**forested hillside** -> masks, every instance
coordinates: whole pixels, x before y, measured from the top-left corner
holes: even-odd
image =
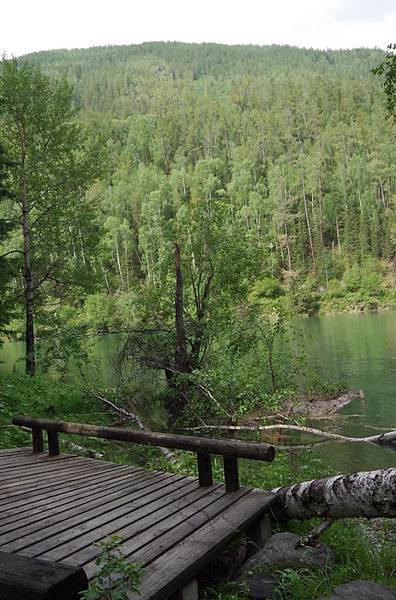
[[[311,313],[322,307],[364,307],[393,302],[395,238],[396,126],[387,116],[380,81],[370,72],[384,57],[377,50],[321,51],[286,47],[225,46],[213,44],[147,43],[142,45],[42,52],[23,59],[39,67],[52,78],[66,77],[72,85],[81,123],[101,145],[103,166],[101,178],[88,190],[89,211],[68,227],[68,255],[84,272],[85,287],[70,295],[60,282],[47,282],[46,292],[58,307],[56,314],[69,319],[69,305],[77,307],[94,329],[101,329],[142,316],[142,312],[168,310],[173,276],[173,250],[178,241],[188,283],[209,277],[213,289],[220,290],[226,304],[236,306],[243,300],[258,301],[287,293],[298,311]],[[42,311],[41,318],[47,320],[48,311]]]
[[[377,293],[380,286],[391,283],[385,261],[394,259],[396,162],[395,127],[385,114],[382,89],[370,70],[381,60],[383,54],[376,50],[322,51],[273,46],[267,47],[149,43],[138,46],[45,52],[27,57],[51,75],[67,77],[74,85],[76,102],[82,111],[81,118],[104,129],[110,160],[108,176],[90,192],[101,228],[101,251],[91,258],[103,269],[103,284],[113,293],[127,292],[139,282],[158,283],[171,225],[181,207],[194,207],[194,198],[221,206],[222,216],[255,255],[253,279],[273,276],[283,283],[299,287],[304,284],[306,297],[326,288],[332,297],[360,290]]]

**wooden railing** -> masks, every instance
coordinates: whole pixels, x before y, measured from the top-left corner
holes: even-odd
[[[156,432],[136,431],[123,428],[117,428],[43,419],[37,419],[24,416],[15,416],[12,424],[32,429],[33,453],[44,452],[44,442],[43,431],[47,431],[49,456],[56,456],[60,454],[58,433],[63,433],[109,439],[147,445],[192,451],[197,454],[198,473],[200,486],[211,486],[213,483],[211,455],[223,455],[223,460],[226,491],[235,491],[239,489],[238,458],[244,458],[270,462],[274,459],[275,451],[273,446],[262,444],[237,440],[214,439]]]

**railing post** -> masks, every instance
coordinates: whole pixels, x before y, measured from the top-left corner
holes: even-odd
[[[199,485],[202,487],[208,487],[213,485],[212,464],[211,459],[211,455],[203,451],[197,451],[197,457],[198,469]]]
[[[238,458],[233,455],[229,455],[225,454],[223,457],[224,473],[226,492],[238,491],[240,487],[239,483],[238,462]]]
[[[57,456],[60,454],[58,433],[59,432],[55,431],[48,430],[48,444],[49,456]]]
[[[33,453],[40,453],[44,452],[44,447],[43,430],[39,428],[35,427],[33,427],[31,431],[32,431],[32,437]]]

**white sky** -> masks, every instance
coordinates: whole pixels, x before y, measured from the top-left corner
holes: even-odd
[[[217,42],[231,44],[285,44],[318,48],[386,47],[390,42],[396,42],[396,0],[12,0],[2,0],[0,15],[0,50],[10,55],[19,55],[33,51],[60,48],[85,47],[114,44],[132,44],[151,41]]]

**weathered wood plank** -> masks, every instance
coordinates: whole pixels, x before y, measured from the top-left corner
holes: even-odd
[[[272,501],[273,495],[261,493],[254,490],[235,503],[224,513],[209,522],[183,541],[179,543],[148,566],[142,580],[141,595],[133,594],[129,596],[131,600],[162,600],[172,593],[181,588],[193,578],[198,571],[204,567],[213,555],[239,531],[243,529],[264,512]]]
[[[169,494],[165,503],[163,498],[160,498],[149,506],[143,506],[139,510],[132,514],[127,514],[121,518],[111,522],[106,526],[101,526],[100,529],[96,529],[89,535],[84,534],[84,536],[69,543],[62,547],[55,548],[53,552],[42,554],[42,558],[53,560],[66,560],[69,564],[74,564],[74,560],[78,560],[80,564],[95,557],[97,553],[97,549],[92,544],[103,537],[112,533],[115,525],[118,534],[125,538],[133,536],[147,529],[168,518],[173,513],[182,511],[202,497],[213,493],[210,489],[199,487],[196,481],[187,485],[182,492],[173,492]],[[72,553],[76,553],[77,551],[81,552],[77,559],[73,559]]]
[[[10,506],[15,507],[23,504],[27,501],[33,500],[39,496],[44,497],[48,497],[49,490],[53,496],[61,492],[75,489],[86,483],[92,482],[97,478],[100,473],[106,474],[111,472],[114,468],[112,464],[97,470],[93,469],[89,471],[81,473],[81,471],[69,477],[69,478],[42,484],[38,488],[37,485],[23,487],[17,490],[13,490],[11,494],[5,494],[2,499],[0,486],[0,514],[9,510]]]
[[[29,496],[17,502],[15,507],[12,503],[9,509],[0,512],[0,526],[1,526],[25,517],[30,514],[34,514],[56,506],[60,503],[66,504],[80,498],[90,497],[97,494],[99,489],[110,485],[116,489],[120,486],[128,481],[134,472],[127,467],[121,469],[105,471],[103,475],[97,475],[91,478],[87,481],[71,488],[58,488],[52,491],[51,497],[46,493],[31,497]],[[143,469],[136,469],[136,473],[143,472]]]
[[[28,487],[31,482],[35,483],[37,479],[34,475],[35,470],[43,471],[45,477],[40,477],[40,480],[57,478],[59,471],[64,471],[64,475],[84,469],[97,471],[108,468],[108,463],[98,461],[98,463],[92,459],[88,459],[76,457],[71,461],[59,461],[57,460],[46,465],[39,462],[27,469],[28,471],[27,475],[22,472],[18,471],[12,469],[4,472],[1,477],[2,483],[2,491],[12,486],[14,480],[16,485],[20,482]]]
[[[9,532],[14,532],[24,527],[24,533],[28,526],[35,524],[40,528],[44,520],[47,521],[57,514],[61,514],[63,518],[71,510],[77,508],[91,509],[104,503],[117,498],[121,498],[128,494],[131,490],[136,490],[147,485],[147,481],[153,480],[158,481],[158,477],[153,473],[140,473],[132,476],[119,487],[115,486],[111,480],[110,485],[101,491],[97,490],[91,495],[85,493],[68,501],[63,496],[55,505],[47,506],[45,512],[40,508],[35,510],[31,509],[25,517],[19,516],[8,523],[4,524],[0,524],[0,542],[3,535]]]
[[[15,530],[1,536],[0,541],[0,546],[4,551],[13,552],[53,535],[59,540],[62,532],[74,526],[79,526],[99,516],[110,520],[119,513],[123,514],[133,511],[133,506],[149,503],[151,497],[155,496],[155,490],[160,490],[160,493],[165,495],[170,487],[177,484],[173,481],[168,481],[168,474],[137,483],[132,492],[126,492],[115,500],[94,502],[92,509],[89,504],[83,510],[79,507],[66,510],[60,516],[46,517],[23,528]]]
[[[69,459],[63,461],[58,459],[54,465],[43,462],[39,462],[36,464],[27,465],[18,468],[13,466],[0,471],[0,476],[2,483],[6,483],[8,481],[14,481],[22,479],[27,482],[37,476],[46,475],[58,472],[62,470],[76,467],[77,463]],[[86,464],[80,461],[79,465],[84,465]]]
[[[28,452],[32,452],[31,448],[27,446],[27,447],[16,448],[10,449],[0,449],[0,457],[2,457],[6,455],[11,455]]]
[[[250,491],[246,488],[234,493],[226,493],[223,486],[214,493],[210,493],[198,499],[187,507],[172,513],[164,520],[126,540],[121,546],[126,557],[132,561],[136,561],[141,564],[146,565],[163,554],[170,548],[184,539],[213,518],[226,510],[239,499],[246,495]],[[95,574],[98,568],[94,560],[85,564],[88,554],[84,551],[67,557],[71,564],[82,564],[89,578]],[[124,539],[130,535],[131,528],[119,532]]]
[[[175,482],[161,481],[147,490],[138,491],[130,496],[136,496],[127,500],[127,502],[110,510],[98,508],[70,518],[60,523],[55,521],[39,531],[20,538],[1,547],[6,551],[17,551],[24,550],[20,553],[31,556],[35,556],[57,546],[66,541],[87,533],[92,529],[100,527],[121,517],[128,519],[135,519],[134,511],[143,509],[150,513],[152,502],[158,498],[161,503],[166,504],[174,493],[181,495],[185,494],[184,488],[192,484],[180,475],[180,481]]]
[[[0,600],[77,600],[81,598],[80,593],[88,588],[88,581],[85,573],[82,569],[61,565],[57,565],[16,555],[12,555],[0,552]]]
[[[27,496],[14,504],[10,504],[2,512],[0,508],[0,526],[18,518],[24,518],[28,513],[40,512],[64,502],[71,502],[78,498],[83,498],[95,495],[102,486],[116,488],[124,483],[134,474],[145,472],[143,469],[136,469],[127,466],[114,469],[108,469],[101,474],[96,473],[82,482],[64,487],[58,487],[52,490],[50,498],[47,493],[34,496]]]
[[[2,483],[0,497],[0,499],[16,495],[14,494],[21,490],[37,489],[47,484],[50,485],[60,479],[66,480],[84,473],[95,472],[96,470],[93,466],[82,464],[75,464],[71,467],[57,470],[51,470],[43,476],[37,477],[23,477],[17,476],[13,479],[8,479]]]
[[[0,461],[0,469],[3,470],[9,468],[13,465],[17,466],[21,468],[25,468],[32,464],[36,464],[45,463],[49,464],[53,462],[75,459],[77,457],[74,455],[65,453],[57,457],[50,457],[45,453],[34,454],[31,450],[29,453],[22,455],[18,455],[10,457],[5,460]]]

